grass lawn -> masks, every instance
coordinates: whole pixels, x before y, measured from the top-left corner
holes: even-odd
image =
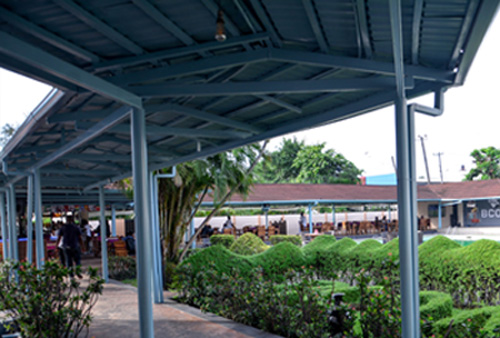
[[[137,279],[125,279],[120,282],[131,285],[135,287],[137,287]]]

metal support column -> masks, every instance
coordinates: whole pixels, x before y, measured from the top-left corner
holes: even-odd
[[[99,189],[99,196],[100,218],[100,225],[101,247],[101,253],[102,273],[102,277],[106,283],[110,282],[109,281],[108,266],[107,243],[107,223],[105,215],[106,208],[105,204],[104,193],[104,186],[100,184]]]
[[[39,169],[35,169],[33,174],[34,180],[34,187],[35,221],[36,245],[36,266],[40,269],[43,265],[45,257],[43,234],[42,204],[41,186],[40,173]]]
[[[332,208],[332,220],[333,228],[331,229],[336,229],[336,219],[335,206],[333,203]]]
[[[112,207],[112,225],[111,227],[112,237],[116,237],[116,208],[113,204]]]
[[[32,265],[33,261],[33,221],[32,223],[33,217],[33,175],[28,175],[27,180],[28,185],[27,190],[27,212],[26,216],[27,226],[27,253],[26,251],[27,262]]]
[[[9,238],[11,253],[11,259],[16,260],[14,261],[19,261],[18,240],[17,230],[16,225],[16,217],[17,219],[16,210],[16,195],[14,185],[10,185],[8,190],[9,196],[9,225],[10,231]]]
[[[162,269],[162,259],[159,239],[158,204],[157,184],[155,184],[156,178],[153,171],[151,171],[149,177],[150,197],[151,227],[153,242],[153,267],[152,271],[153,293],[155,303],[163,303],[163,292]]]
[[[190,235],[191,237],[194,236],[195,232],[195,222],[194,217],[193,217],[190,223]],[[196,241],[195,239],[192,243],[191,248],[194,249],[196,248]]]
[[[391,206],[389,203],[387,211],[388,213],[387,221],[390,222],[391,220]]]
[[[309,232],[312,233],[313,231],[313,226],[312,209],[312,205],[310,204],[308,205],[309,217]]]
[[[134,108],[131,115],[131,133],[134,194],[135,223],[137,242],[137,272],[140,333],[141,338],[150,338],[154,337],[154,332],[151,291],[152,251],[152,235],[150,221],[150,214],[147,204],[149,200],[148,191],[148,162],[146,133],[145,112],[141,109]]]
[[[4,259],[9,258],[10,258],[10,254],[8,248],[8,242],[9,244],[8,237],[7,223],[6,220],[5,195],[4,191],[0,191],[0,213],[1,231],[3,243],[3,250],[2,254]]]
[[[399,240],[401,288],[402,324],[402,338],[420,338],[419,292],[418,273],[418,240],[416,230],[417,211],[416,196],[414,113],[413,108],[408,111],[404,83],[404,73],[401,10],[401,3],[397,0],[389,0],[390,8],[391,30],[393,41],[393,51],[396,79],[397,96],[395,102],[396,128],[397,164]]]
[[[438,207],[438,228],[441,229],[442,227],[442,204],[440,200]]]
[[[265,212],[265,224],[266,230],[267,230],[269,226],[268,217],[268,209],[266,209]]]

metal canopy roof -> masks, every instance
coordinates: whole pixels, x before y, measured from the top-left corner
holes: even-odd
[[[376,0],[163,0],[97,0],[75,1],[68,0],[34,1],[2,0],[0,8],[0,65],[4,67],[50,84],[56,88],[30,116],[0,154],[4,171],[0,182],[26,186],[22,173],[41,167],[42,188],[84,189],[131,175],[130,107],[144,108],[147,115],[148,152],[150,169],[157,169],[268,138],[348,118],[392,104],[396,93],[388,2]],[[462,84],[481,41],[499,5],[499,1],[459,0],[403,0],[402,5],[403,43],[407,93],[410,98]],[[218,10],[223,10],[227,40],[221,43],[214,40]]]

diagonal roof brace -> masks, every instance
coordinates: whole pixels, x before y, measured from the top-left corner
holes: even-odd
[[[142,99],[134,94],[108,82],[81,69],[46,52],[4,32],[0,32],[0,53],[10,56],[19,60],[44,72],[65,80],[78,86],[130,106],[142,109]]]

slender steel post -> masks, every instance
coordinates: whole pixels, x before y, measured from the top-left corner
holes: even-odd
[[[401,291],[402,321],[402,338],[420,338],[419,292],[418,277],[418,246],[415,222],[417,218],[416,193],[414,129],[414,109],[408,111],[404,83],[403,43],[402,38],[401,5],[399,0],[389,0],[390,10],[391,30],[393,41],[393,51],[396,80],[397,96],[395,102],[397,163],[398,201],[399,239],[400,263]]]
[[[145,112],[141,109],[134,108],[131,115],[131,130],[132,158],[134,189],[135,226],[137,238],[137,270],[140,334],[141,338],[150,338],[154,337],[154,331],[152,307],[151,290],[152,252],[152,236],[150,222],[150,215],[147,204],[149,200],[148,193],[148,170],[147,166],[148,162],[145,119]]]
[[[112,224],[111,229],[112,233],[112,237],[116,237],[116,208],[113,204],[112,206]]]
[[[165,174],[158,174],[153,176],[152,177],[152,182],[151,186],[152,190],[152,201],[151,205],[152,209],[152,213],[151,217],[152,223],[152,229],[154,232],[153,238],[154,248],[155,249],[154,254],[156,258],[155,263],[154,261],[157,281],[157,290],[155,290],[155,303],[164,303],[163,290],[163,258],[161,250],[161,236],[159,216],[158,183],[159,178],[168,177],[173,177]]]
[[[152,280],[153,294],[155,303],[160,303],[160,295],[162,292],[162,287],[159,281],[159,275],[161,272],[160,263],[161,265],[161,257],[158,256],[159,251],[157,249],[157,239],[156,241],[158,230],[157,226],[156,211],[156,207],[158,203],[157,196],[155,196],[155,187],[154,180],[156,179],[153,171],[149,171],[149,189],[150,194],[149,205],[150,206],[149,210],[151,213],[151,229],[153,241],[153,259]]]
[[[8,232],[6,219],[5,204],[5,193],[2,191],[0,191],[0,213],[1,231],[3,243],[3,252],[2,252],[4,260],[11,257],[8,248],[9,241],[8,238]]]
[[[14,185],[10,185],[8,190],[10,195],[9,202],[9,224],[11,231],[9,238],[10,242],[11,254],[11,258],[16,261],[19,261],[18,238],[16,226],[16,217],[17,219],[16,210],[16,197]]]
[[[389,223],[391,220],[391,206],[389,203],[387,211],[388,212],[388,216],[387,219]]]
[[[27,224],[27,253],[26,251],[27,258],[27,262],[32,265],[33,259],[33,214],[33,175],[28,175],[27,180],[28,185],[27,190],[27,212],[26,216]]]
[[[99,196],[100,218],[100,225],[101,247],[101,253],[102,273],[102,277],[106,283],[110,282],[109,281],[108,266],[107,243],[107,226],[105,214],[106,209],[104,195],[104,186],[100,184],[99,189]]]
[[[442,227],[442,205],[441,201],[439,201],[438,210],[438,228],[441,229]]]
[[[194,236],[195,232],[195,222],[194,217],[193,217],[190,223],[190,235],[191,237]],[[196,248],[196,241],[195,239],[192,243],[191,248],[194,249]]]
[[[312,210],[312,205],[310,204],[308,205],[309,217],[309,232],[312,233],[313,231],[313,227]]]
[[[266,209],[265,212],[265,226],[267,230],[269,226],[268,217],[268,209]]]
[[[34,191],[35,213],[35,222],[36,244],[36,264],[39,269],[43,267],[45,257],[43,231],[42,206],[41,184],[40,173],[40,169],[35,169],[33,174],[34,180]]]
[[[336,217],[335,206],[333,203],[332,208],[332,219],[333,229],[337,228],[336,227]]]

